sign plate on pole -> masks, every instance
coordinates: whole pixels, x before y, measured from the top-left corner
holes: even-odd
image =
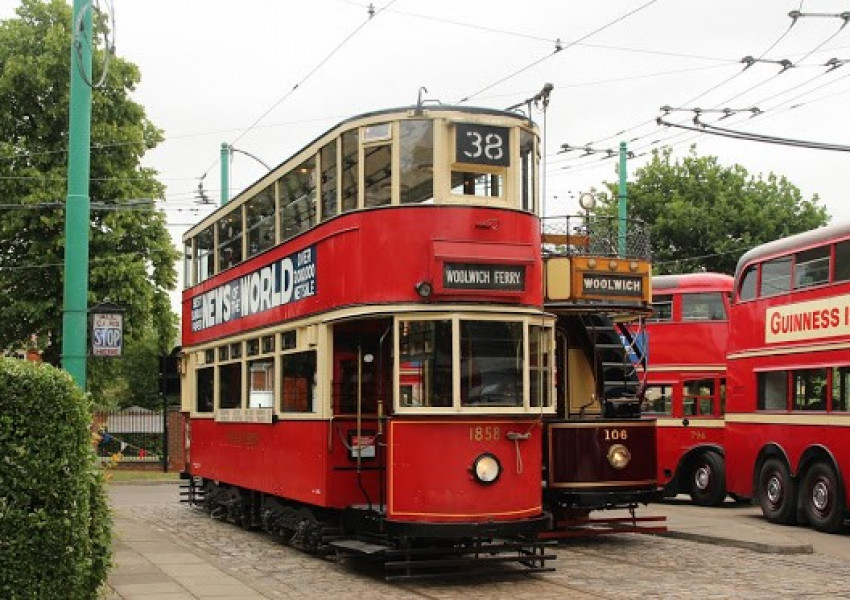
[[[122,355],[123,345],[123,314],[119,313],[99,313],[95,312],[92,316],[92,355],[103,357],[117,357]]]

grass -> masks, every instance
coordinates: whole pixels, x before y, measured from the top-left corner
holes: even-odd
[[[175,482],[179,480],[179,473],[166,473],[159,471],[148,471],[121,469],[113,469],[108,469],[107,478],[110,483],[131,483],[154,482]]]

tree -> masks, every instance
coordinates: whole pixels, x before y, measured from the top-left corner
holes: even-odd
[[[44,347],[44,359],[53,364],[59,363],[62,331],[64,236],[64,200],[66,193],[71,32],[71,7],[63,0],[22,0],[16,18],[0,23],[0,129],[0,286],[5,296],[0,308],[0,348],[18,349],[36,335]],[[139,68],[119,57],[110,56],[104,86],[93,91],[90,199],[91,203],[89,306],[108,300],[125,307],[125,348],[154,332],[159,352],[168,352],[176,337],[176,316],[171,312],[168,292],[176,283],[175,262],[178,256],[167,231],[165,215],[153,202],[164,197],[164,186],[156,180],[156,171],[141,166],[142,155],[163,140],[162,134],[147,118],[143,107],[129,97],[140,79]],[[94,80],[100,79],[104,55],[103,47],[93,48]],[[95,18],[97,30],[104,31],[102,20]]]
[[[742,165],[724,167],[715,156],[698,156],[693,146],[688,156],[673,161],[671,149],[655,150],[649,163],[636,171],[634,181],[628,183],[628,217],[642,220],[650,226],[653,263],[657,274],[703,271],[733,273],[739,257],[753,246],[824,225],[829,221],[829,215],[815,194],[810,200],[804,199],[799,189],[783,177],[771,173],[766,177],[752,177]],[[605,182],[608,192],[600,197],[600,214],[617,216],[618,183]]]

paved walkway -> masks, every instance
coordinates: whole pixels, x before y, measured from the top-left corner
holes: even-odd
[[[106,600],[257,599],[270,597],[247,580],[226,572],[213,557],[196,548],[188,548],[169,534],[153,530],[132,516],[134,507],[149,506],[151,502],[163,503],[177,500],[177,484],[152,486],[134,485],[113,486],[111,493],[115,524],[114,563],[105,596]],[[699,508],[684,502],[673,502],[640,508],[639,515],[663,515],[667,517],[668,536],[774,554],[811,554],[815,548],[808,540],[813,535],[820,545],[835,542],[837,555],[846,558],[846,536],[825,536],[804,528],[781,527],[767,523],[753,506],[729,503],[722,508]],[[831,553],[831,547],[823,546],[827,553]]]

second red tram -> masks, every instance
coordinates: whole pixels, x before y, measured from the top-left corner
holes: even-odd
[[[726,496],[725,478],[724,417],[726,390],[726,354],[729,331],[729,307],[733,278],[717,272],[653,276],[653,315],[647,319],[644,344],[647,349],[646,383],[643,414],[656,416],[658,478],[666,496],[688,493],[696,504],[710,506],[722,504]]]

